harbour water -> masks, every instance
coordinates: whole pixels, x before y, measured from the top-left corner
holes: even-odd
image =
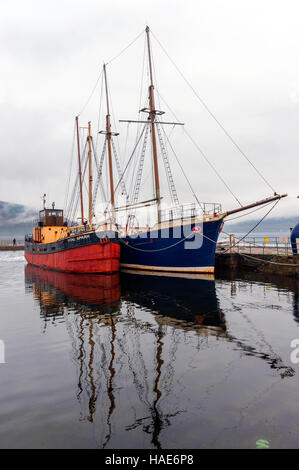
[[[0,363],[0,448],[182,448],[256,448],[256,442],[261,439],[268,441],[269,448],[297,448],[299,444],[299,409],[297,405],[299,384],[299,366],[291,358],[291,341],[299,337],[299,282],[295,279],[269,278],[256,274],[217,278],[201,276],[147,276],[130,272],[107,276],[72,275],[52,272],[26,266],[22,252],[0,252],[0,339],[5,347],[5,363]]]

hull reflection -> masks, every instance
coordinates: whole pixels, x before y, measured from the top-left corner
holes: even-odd
[[[94,306],[103,307],[112,306],[119,301],[120,295],[120,282],[119,273],[115,273],[110,275],[90,274],[78,274],[66,273],[48,270],[30,265],[25,266],[25,282],[27,286],[33,285],[35,297],[40,299],[44,307],[54,307],[68,298],[76,301],[87,306]]]
[[[121,277],[122,297],[129,302],[134,303],[157,313],[164,317],[164,323],[168,323],[179,326],[199,326],[212,327],[211,330],[225,331],[226,328],[224,315],[220,308],[216,293],[214,275],[189,274],[177,275],[154,275],[142,274],[138,271],[131,270],[121,271]],[[163,322],[163,317],[158,319]]]
[[[244,316],[256,335],[245,338],[233,335],[232,327],[227,328],[224,315],[219,305],[222,300],[220,288],[217,296],[214,278],[210,275],[160,275],[143,274],[138,271],[129,271],[113,275],[87,275],[60,273],[27,266],[25,272],[26,288],[34,297],[40,308],[41,317],[44,323],[45,342],[48,330],[63,323],[67,331],[66,339],[67,351],[71,351],[71,365],[75,378],[75,387],[73,395],[77,401],[79,420],[92,424],[97,446],[101,448],[131,448],[132,441],[136,447],[162,449],[168,442],[172,432],[172,425],[177,426],[188,409],[188,403],[202,411],[208,402],[211,390],[216,390],[229,376],[230,364],[234,364],[241,356],[252,357],[267,365],[267,373],[274,373],[284,379],[294,376],[295,371],[263,338],[249,317]],[[294,300],[294,317],[298,321],[298,285],[296,285]],[[232,278],[230,287],[232,296],[237,294],[237,286]],[[227,342],[232,343],[231,352],[226,356],[227,348],[222,345]],[[244,409],[251,406],[251,397]],[[55,337],[58,328],[50,333]],[[189,420],[185,426],[188,433]],[[64,333],[60,330],[60,339]]]
[[[163,402],[168,399],[174,386],[176,372],[175,363],[176,357],[181,355],[177,351],[186,331],[194,329],[199,340],[193,339],[195,348],[200,347],[200,336],[204,343],[209,335],[226,335],[224,319],[219,309],[213,277],[199,275],[183,276],[156,276],[125,273],[121,275],[122,291],[120,291],[119,274],[109,276],[68,274],[44,270],[33,266],[27,266],[25,272],[26,285],[40,305],[41,316],[46,322],[50,320],[53,324],[59,317],[63,317],[71,342],[73,362],[76,368],[76,396],[80,406],[80,420],[95,424],[98,447],[113,446],[113,437],[116,432],[115,423],[123,422],[123,432],[139,434],[141,430],[149,439],[148,447],[162,449],[161,434],[178,414],[184,412],[178,404],[173,403],[169,410],[164,410]],[[129,409],[125,404],[130,402]]]

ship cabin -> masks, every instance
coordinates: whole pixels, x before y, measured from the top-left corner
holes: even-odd
[[[64,220],[63,210],[59,209],[47,209],[45,208],[39,212],[38,226],[34,228],[34,232],[33,236],[34,242],[43,243],[51,243],[55,242],[59,239],[67,237],[67,225]]]

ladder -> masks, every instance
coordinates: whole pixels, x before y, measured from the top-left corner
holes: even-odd
[[[159,139],[161,150],[163,160],[169,188],[171,198],[173,203],[177,206],[179,205],[179,201],[171,170],[168,157],[167,152],[161,133],[160,124],[159,126],[158,122],[156,126]]]

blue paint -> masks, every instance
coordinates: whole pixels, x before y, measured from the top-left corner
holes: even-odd
[[[299,254],[297,252],[296,238],[298,238],[299,240],[299,222],[293,229],[291,233],[291,242],[293,254],[295,255]]]
[[[213,221],[202,223],[202,232],[196,233],[191,230],[196,224],[193,223],[189,228],[184,227],[184,232],[179,235],[173,233],[172,228],[168,229],[161,229],[149,232],[142,237],[139,236],[135,238],[130,237],[126,237],[123,241],[121,249],[121,264],[125,264],[145,266],[149,266],[153,268],[166,267],[170,271],[174,268],[187,268],[214,267],[216,244],[222,223],[222,219]],[[197,247],[195,237],[199,238],[202,242],[201,246]]]

